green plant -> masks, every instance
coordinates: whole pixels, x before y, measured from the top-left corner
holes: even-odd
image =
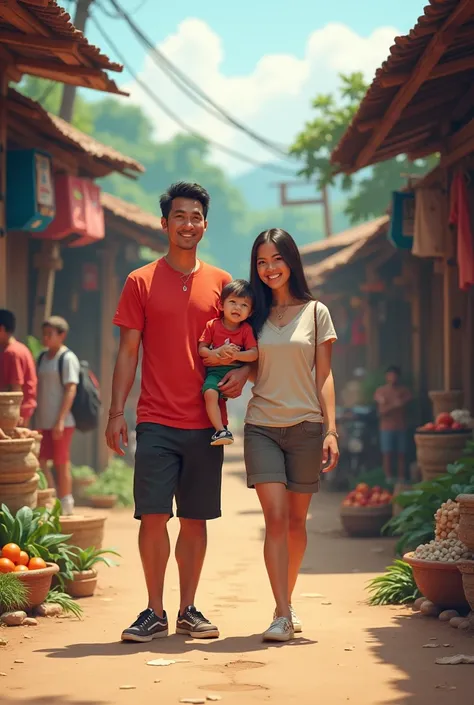
[[[133,475],[130,467],[122,460],[116,457],[108,466],[97,478],[96,482],[87,488],[86,493],[88,496],[99,495],[106,496],[113,495],[117,495],[117,503],[119,506],[126,507],[133,505]]]
[[[28,587],[13,573],[9,573],[5,574],[0,574],[0,614],[2,613],[24,608],[28,603]]]
[[[26,338],[26,345],[30,351],[34,359],[36,360],[44,349],[42,343],[35,337],[29,334]]]
[[[110,549],[97,549],[94,547],[90,547],[86,549],[76,548],[73,551],[74,554],[72,558],[73,569],[76,571],[84,571],[91,570],[97,563],[103,563],[109,567],[118,565],[113,561],[105,556],[112,555],[120,557],[120,554],[114,550]]]
[[[418,589],[414,580],[412,568],[402,560],[396,559],[391,565],[386,568],[386,572],[382,575],[372,580],[368,583],[367,590],[372,593],[368,604],[375,605],[404,604],[415,601],[421,594]]]
[[[81,620],[83,613],[83,609],[72,597],[57,587],[50,590],[45,600],[45,603],[52,603],[57,604],[62,608],[63,612],[72,614]]]
[[[89,466],[85,465],[81,466],[75,466],[73,465],[71,469],[71,473],[74,480],[83,480],[94,479],[96,478],[96,474],[93,469]]]
[[[470,494],[474,493],[474,442],[469,442],[461,459],[454,464],[448,466],[446,474],[440,476],[433,480],[416,484],[411,490],[401,493],[395,497],[394,502],[402,507],[401,513],[390,520],[383,529],[383,533],[401,537],[396,545],[396,551],[399,556],[407,550],[414,549],[420,544],[429,542],[434,536],[434,513],[449,499],[455,499],[457,495],[463,493]]]
[[[40,508],[33,510],[28,507],[23,507],[13,516],[6,505],[1,505],[0,512],[0,546],[10,542],[17,544],[31,556],[38,556],[47,562],[56,563],[60,569],[57,578],[62,585],[65,579],[72,579],[72,565],[71,560],[73,548],[65,542],[72,536],[62,533],[60,522],[61,506],[57,499],[52,509]]]
[[[48,489],[48,483],[46,477],[42,471],[38,469],[37,473],[39,477],[38,489],[40,490],[44,490]]]

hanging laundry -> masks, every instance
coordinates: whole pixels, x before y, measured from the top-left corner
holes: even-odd
[[[461,290],[465,291],[474,285],[474,241],[469,208],[469,197],[467,185],[467,175],[461,171],[457,171],[454,177],[451,186],[451,206],[450,223],[457,225],[457,255],[459,274],[459,286]]]
[[[444,257],[447,250],[447,237],[449,233],[448,221],[449,209],[447,194],[440,186],[435,188],[420,188],[415,190],[415,211],[414,236],[412,254],[419,257]]]

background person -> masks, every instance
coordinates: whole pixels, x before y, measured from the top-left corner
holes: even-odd
[[[399,482],[404,483],[406,479],[407,433],[408,428],[407,407],[412,398],[412,394],[408,388],[401,384],[401,369],[393,364],[385,372],[386,384],[378,388],[374,395],[374,399],[377,404],[379,418],[380,438],[380,443],[383,460],[383,467],[386,480],[391,484],[395,483],[392,466],[394,458],[396,458]]]
[[[33,357],[28,347],[14,338],[16,326],[16,317],[10,310],[0,309],[0,391],[21,391],[23,395],[20,414],[19,426],[28,426],[37,404],[37,374]]]

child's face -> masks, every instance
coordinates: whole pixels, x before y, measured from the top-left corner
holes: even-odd
[[[54,349],[59,348],[63,345],[65,337],[65,333],[59,333],[56,329],[48,325],[44,325],[42,332],[42,342],[44,346],[49,349]]]
[[[237,324],[241,323],[249,317],[252,311],[252,305],[249,299],[245,297],[238,297],[233,295],[229,295],[221,306],[223,313],[224,319],[230,323]]]

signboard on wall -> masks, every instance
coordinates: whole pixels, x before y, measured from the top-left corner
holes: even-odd
[[[54,218],[56,213],[56,204],[51,156],[45,152],[37,150],[8,150],[7,155],[7,194],[6,198],[7,230],[14,231],[42,232],[47,228]]]
[[[415,197],[413,192],[393,192],[392,197],[392,209],[390,225],[388,233],[388,239],[396,249],[411,250],[413,245],[413,241],[415,217]]]

